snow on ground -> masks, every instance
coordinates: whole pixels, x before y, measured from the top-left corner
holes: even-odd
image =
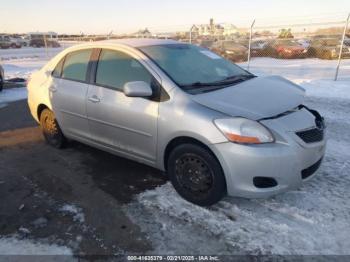
[[[22,60],[17,60],[7,61],[6,63],[2,62],[2,65],[4,69],[5,73],[5,79],[9,79],[18,77],[27,79],[32,73],[38,70],[45,64],[46,60],[28,59],[20,59]]]
[[[294,80],[294,82],[302,86],[306,89],[307,93],[308,96],[313,97],[335,98],[344,99],[350,99],[350,79],[348,80],[337,80],[339,81],[321,79],[311,80]],[[350,76],[350,72],[349,74],[349,78]]]
[[[14,237],[8,237],[4,238],[0,238],[0,253],[2,256],[7,255],[66,255],[73,256],[72,250],[64,246],[60,246],[53,244],[38,242],[33,240],[23,239],[18,239]],[[72,260],[67,258],[67,261]]]
[[[22,100],[27,98],[27,92],[26,88],[22,87],[23,88],[17,88],[5,89],[1,92],[0,93],[0,105],[19,100]]]
[[[83,213],[81,208],[74,206],[76,205],[68,204],[64,204],[59,210],[60,212],[69,214],[73,216],[73,220],[77,222],[84,223],[85,221],[85,217],[84,213]]]
[[[335,76],[337,61],[335,60],[323,60],[315,58],[305,59],[286,59],[264,58],[252,58],[250,65],[250,71],[254,73],[259,75],[263,74],[276,75],[280,75],[288,79],[298,82],[309,80],[324,79],[333,80]],[[350,59],[343,59],[341,62],[339,72],[339,80],[350,80]],[[240,63],[240,65],[246,68],[248,63]]]
[[[27,78],[30,74],[39,69],[48,61],[53,57],[66,48],[73,45],[74,43],[65,43],[61,43],[61,48],[47,48],[47,52],[45,48],[40,48],[24,47],[20,49],[0,49],[0,63],[3,67],[5,71],[5,79],[20,77]]]

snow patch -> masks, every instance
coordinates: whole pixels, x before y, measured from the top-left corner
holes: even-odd
[[[84,223],[85,221],[85,217],[84,213],[83,213],[81,208],[75,206],[75,205],[70,204],[66,204],[59,208],[60,213],[61,212],[71,214],[73,216],[73,220],[77,222]]]
[[[4,238],[0,238],[0,255],[67,255],[72,256],[73,254],[72,250],[67,247],[63,246],[59,246],[55,244],[41,243],[37,241],[26,239],[18,239],[14,237],[8,237]]]
[[[25,88],[13,88],[9,89],[3,89],[2,93],[1,91],[0,94],[0,105],[3,104],[20,100],[23,100],[27,98],[27,89]]]
[[[350,81],[342,80],[338,80],[338,81],[322,79],[312,80],[299,80],[297,79],[293,81],[298,84],[299,84],[306,89],[306,92],[308,96],[319,97],[331,98],[350,99]]]

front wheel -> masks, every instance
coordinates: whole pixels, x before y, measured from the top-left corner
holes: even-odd
[[[48,109],[44,109],[41,114],[40,117],[40,123],[43,134],[45,139],[48,144],[56,148],[61,148],[65,146],[66,140],[64,136],[52,111]]]
[[[167,166],[169,177],[175,189],[182,197],[188,201],[201,206],[209,206],[214,204],[221,200],[226,193],[226,181],[220,164],[213,154],[208,150],[203,147],[193,144],[184,144],[177,147],[170,153]]]

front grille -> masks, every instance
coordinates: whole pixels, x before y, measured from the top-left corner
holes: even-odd
[[[313,143],[322,141],[324,138],[324,132],[323,128],[315,128],[307,130],[296,132],[296,135],[300,138],[306,143]]]
[[[320,160],[311,166],[303,170],[302,171],[302,179],[306,179],[315,173],[320,166],[322,162],[323,158],[320,159]]]

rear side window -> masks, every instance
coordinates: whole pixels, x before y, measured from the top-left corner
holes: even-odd
[[[144,66],[135,59],[124,53],[116,51],[110,50],[102,50],[100,56],[97,68],[96,77],[96,85],[106,86],[118,90],[122,90],[125,83],[135,81],[143,81],[152,84],[152,77],[150,73],[144,68]]]
[[[52,76],[56,78],[60,78],[61,76],[63,63],[64,61],[64,57],[56,66],[52,74]]]
[[[86,79],[86,75],[88,67],[88,65],[92,51],[91,49],[87,50],[78,51],[70,53],[69,53],[66,57],[63,68],[62,74],[62,78],[70,80],[79,81],[85,81]]]

